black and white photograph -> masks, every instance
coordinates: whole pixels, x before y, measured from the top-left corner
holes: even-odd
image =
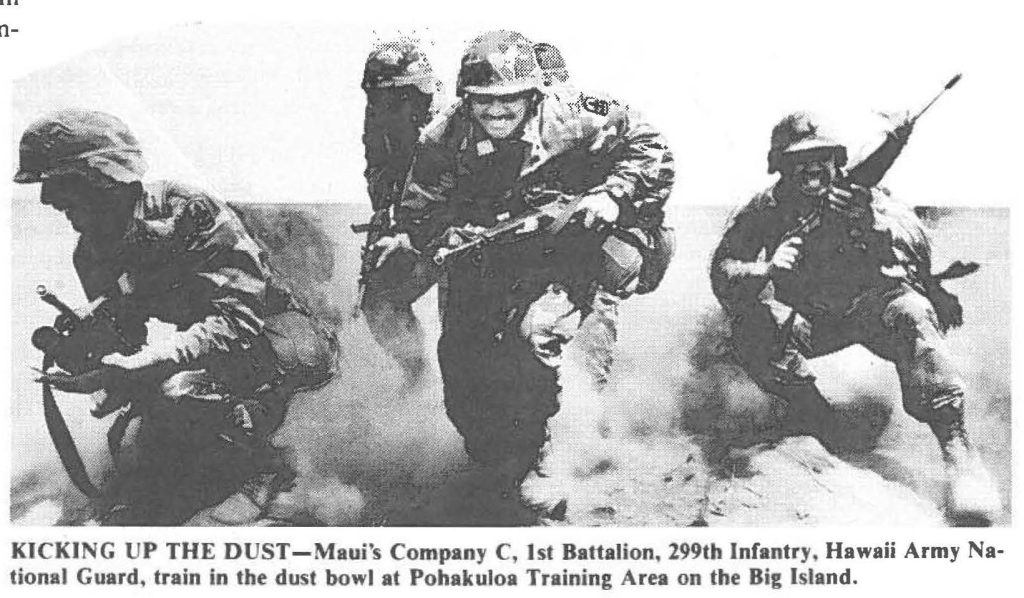
[[[1000,4],[745,2],[722,4],[397,2],[352,8],[313,1],[132,4],[121,0],[0,2],[0,119],[7,124],[8,220],[9,339],[6,344],[8,513],[3,577],[18,595],[75,588],[82,592],[315,590],[325,592],[640,593],[646,585],[710,594],[920,592],[955,596],[976,587],[1012,595],[1016,480],[1013,362],[1019,339],[1014,261],[1021,257],[1018,170],[1022,100],[1015,10]]]
[[[0,89],[11,200],[6,205],[10,336],[1,362],[8,380],[5,549],[3,578],[15,593],[227,592],[312,590],[326,592],[638,593],[666,586],[700,594],[924,592],[957,596],[973,587],[1014,588],[1015,435],[1016,259],[1020,256],[1017,172],[1022,100],[1015,10],[993,2],[954,7],[868,1],[851,7],[805,2],[699,4],[405,2],[353,7],[310,1],[135,4],[120,0],[0,2]]]
[[[10,521],[13,526],[702,527],[1001,527],[1011,525],[1011,236],[1012,171],[997,111],[1013,112],[987,48],[949,43],[943,32],[884,31],[916,45],[828,40],[838,30],[774,14],[765,25],[715,33],[690,20],[673,39],[666,23],[617,46],[614,30],[637,26],[608,17],[594,36],[572,25],[516,18],[504,25],[188,22],[105,40],[12,80]]]

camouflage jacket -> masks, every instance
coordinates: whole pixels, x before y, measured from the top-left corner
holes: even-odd
[[[401,202],[396,212],[397,230],[409,234],[415,246],[422,247],[450,227],[471,224],[492,227],[504,214],[515,215],[526,209],[525,199],[545,190],[573,194],[606,191],[620,203],[620,222],[629,227],[644,223],[638,221],[657,213],[670,194],[674,176],[673,160],[664,138],[627,107],[613,101],[565,89],[547,92],[525,124],[517,140],[491,140],[472,119],[465,104],[458,102],[443,112],[428,125],[421,136]]]
[[[187,364],[214,352],[227,352],[250,341],[263,333],[264,317],[282,311],[289,301],[287,291],[272,285],[264,253],[245,229],[238,217],[226,204],[198,189],[175,182],[161,181],[146,185],[122,240],[110,249],[102,249],[85,237],[81,237],[72,258],[87,297],[91,300],[103,295],[118,297],[116,317],[133,342],[146,342],[146,320],[153,318],[175,325],[178,331],[174,336],[175,362]]]
[[[775,298],[794,307],[805,316],[842,315],[866,292],[902,282],[923,288],[922,281],[931,274],[931,244],[923,225],[910,208],[881,189],[854,187],[855,196],[870,209],[864,219],[855,221],[825,208],[819,223],[795,234],[801,222],[812,210],[797,208],[795,203],[777,199],[781,187],[777,185],[758,194],[735,214],[712,258],[711,279],[714,293],[726,309],[733,312],[743,312],[743,305],[756,301],[769,282],[768,264],[779,245],[791,236],[799,236],[803,241],[797,266],[790,272],[782,272],[771,278]]]

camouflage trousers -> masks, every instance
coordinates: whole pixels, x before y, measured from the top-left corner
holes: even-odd
[[[558,284],[549,284],[524,293],[524,299],[507,303],[508,309],[491,313],[499,319],[484,321],[469,316],[458,307],[467,299],[486,303],[487,297],[460,297],[458,290],[453,288],[453,297],[438,347],[438,357],[444,384],[445,405],[449,418],[464,439],[466,453],[476,462],[503,470],[504,482],[509,485],[519,482],[536,464],[547,437],[547,421],[559,411],[559,372],[564,347],[575,335],[580,319],[580,308]]]
[[[950,353],[944,334],[940,332],[934,308],[928,299],[907,285],[869,291],[859,297],[844,316],[791,317],[790,308],[774,300],[759,301],[739,310],[733,310],[732,336],[735,353],[745,370],[767,392],[788,400],[815,386],[815,377],[806,359],[828,354],[859,343],[878,356],[894,364],[900,381],[904,407],[907,413],[919,421],[940,426],[959,422],[963,412],[964,385]]]
[[[103,499],[111,510],[106,523],[117,525],[174,525],[184,522],[198,510],[218,503],[236,491],[249,477],[283,468],[283,463],[267,442],[269,435],[280,425],[286,411],[287,394],[270,390],[253,399],[235,400],[210,392],[217,382],[205,370],[188,370],[174,375],[150,396],[133,401],[130,408],[120,413],[107,435],[116,469],[115,475],[102,487]]]

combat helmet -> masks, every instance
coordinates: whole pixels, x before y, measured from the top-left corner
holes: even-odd
[[[20,141],[18,170],[13,179],[16,183],[38,183],[48,177],[67,173],[97,171],[117,181],[125,183],[141,180],[147,169],[140,143],[124,122],[114,116],[103,112],[81,109],[65,109],[50,113],[35,121],[25,131]]]
[[[506,30],[498,30],[485,33],[476,38],[470,43],[463,56],[460,70],[458,75],[456,92],[461,97],[468,94],[507,95],[532,90],[540,90],[544,84],[544,79],[535,51],[533,43],[520,33]]]
[[[540,42],[535,45],[535,51],[536,57],[542,72],[545,86],[549,86],[567,83],[569,79],[569,75],[567,70],[565,61],[560,51],[556,46],[546,43]]]
[[[820,123],[820,119],[808,112],[798,112],[787,115],[772,129],[770,149],[768,153],[768,174],[782,171],[783,158],[788,154],[818,149],[831,149],[835,152],[837,166],[842,167],[847,163],[847,152],[846,147],[835,139]]]
[[[434,74],[430,63],[417,41],[405,38],[381,42],[368,56],[365,63],[362,84],[364,90],[400,87],[408,85],[416,86],[420,91],[429,96],[438,93],[440,84]]]

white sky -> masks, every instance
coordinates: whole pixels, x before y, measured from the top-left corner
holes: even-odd
[[[290,24],[270,24],[270,12],[216,13],[222,18],[155,28],[139,36],[133,27],[83,55],[71,47],[52,55],[56,66],[31,69],[12,83],[14,138],[37,114],[61,105],[81,105],[114,112],[134,127],[150,149],[155,174],[200,179],[235,200],[365,202],[360,132],[364,98],[359,87],[362,64],[375,36],[414,32],[433,45],[429,55],[450,91],[463,46],[480,31],[497,26],[518,28],[531,38],[560,45],[578,87],[603,91],[634,106],[667,135],[679,162],[678,183],[671,203],[735,204],[767,183],[765,156],[771,127],[787,111],[812,108],[830,117],[854,151],[875,139],[883,123],[873,111],[907,109],[923,104],[957,71],[965,77],[920,123],[910,146],[885,181],[895,192],[916,204],[1008,205],[1019,192],[1007,183],[1021,152],[1013,141],[1021,130],[1020,71],[1013,58],[1020,48],[1008,14],[995,11],[908,7],[903,10],[864,3],[826,11],[819,3],[773,3],[686,10],[591,2],[582,7],[547,6],[463,24],[450,16],[470,17],[471,11],[434,11],[419,19],[397,10],[385,16],[359,15],[369,24],[341,23],[334,17],[313,22],[299,9]],[[190,14],[185,1],[179,18]]]

